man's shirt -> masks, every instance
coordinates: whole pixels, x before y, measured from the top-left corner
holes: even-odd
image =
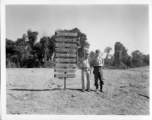
[[[104,62],[103,58],[99,56],[97,58],[96,56],[93,60],[93,66],[103,66]]]
[[[81,59],[80,59],[79,63],[79,67],[82,68],[90,68],[90,63],[88,57],[87,59],[83,58]]]

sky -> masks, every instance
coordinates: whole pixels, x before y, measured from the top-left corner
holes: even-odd
[[[38,31],[39,35],[37,41],[39,41],[41,37],[45,35],[48,36],[52,36],[55,32],[55,30],[60,29],[68,29],[70,30],[74,28],[78,28],[79,30],[87,35],[87,40],[90,44],[89,51],[95,51],[96,49],[100,49],[102,53],[107,46],[112,48],[111,54],[115,53],[114,52],[114,46],[116,42],[120,42],[128,49],[128,53],[131,54],[132,51],[138,50],[145,54],[149,54],[149,9],[148,5],[101,5],[95,5],[6,5],[5,11],[6,15],[5,22],[6,20],[6,38],[13,40],[17,40],[17,38],[21,38],[23,34],[27,33],[27,30],[31,29],[33,31]]]

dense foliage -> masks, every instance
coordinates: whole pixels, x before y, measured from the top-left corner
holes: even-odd
[[[138,50],[132,52],[131,57],[129,54],[128,56],[127,50],[124,45],[119,42],[116,42],[114,47],[115,49],[114,55],[111,55],[111,58],[106,57],[104,60],[105,66],[105,67],[110,68],[127,69],[125,68],[139,67],[149,65],[149,55],[145,55]],[[106,49],[105,47],[105,51],[108,53],[107,56],[108,56],[109,52],[107,52],[107,48],[110,49],[108,46]]]
[[[89,48],[90,44],[88,43],[86,34],[82,33],[78,28],[75,28],[71,30],[57,30],[54,35],[50,36],[52,37],[47,36],[43,36],[38,43],[38,40],[37,42],[38,32],[29,30],[28,29],[27,34],[23,34],[22,38],[19,38],[15,41],[11,41],[13,40],[6,39],[6,67],[9,68],[29,68],[38,67],[36,68],[43,67],[53,67],[54,65],[53,59],[54,55],[54,48],[55,44],[56,32],[60,31],[61,32],[74,32],[78,34],[77,38],[78,42],[78,59],[82,58],[84,56],[84,52],[85,48]],[[138,50],[132,52],[131,56],[127,54],[127,50],[124,45],[119,42],[116,42],[114,46],[114,55],[110,54],[110,52],[112,49],[110,46],[106,47],[104,51],[106,54],[106,58],[104,59],[104,63],[106,68],[113,68],[124,69],[133,67],[137,67],[149,65],[149,55],[145,55]],[[91,62],[95,56],[95,52],[91,50],[89,58]]]
[[[6,67],[8,68],[17,67],[22,68],[45,67],[53,67],[54,65],[53,58],[54,50],[55,34],[50,37],[46,36],[44,36],[39,40],[41,41],[37,42],[38,33],[39,32],[35,31],[28,30],[26,35],[24,33],[22,38],[19,38],[15,41],[11,41],[13,40],[6,39]],[[71,30],[63,30],[62,31],[63,32],[74,32],[78,33],[78,54],[79,58],[83,57],[84,53],[84,48],[89,48],[90,44],[87,42],[87,38],[86,34],[82,33],[78,28],[75,28]],[[61,31],[62,30],[58,30],[59,31]]]

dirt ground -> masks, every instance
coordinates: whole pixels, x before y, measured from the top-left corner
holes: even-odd
[[[41,114],[49,115],[53,114],[54,115],[150,115],[149,106],[149,100],[150,102],[149,93],[149,67],[142,67],[138,68],[123,70],[112,70],[104,69],[103,72],[105,80],[103,81],[105,82],[103,90],[106,93],[96,93],[94,85],[94,77],[91,73],[91,92],[81,92],[81,71],[77,70],[76,74],[76,78],[72,79],[67,79],[67,90],[62,90],[64,82],[64,80],[60,79],[54,78],[54,70],[46,68],[44,69],[7,69],[6,74],[7,78],[6,83],[7,81],[7,114],[32,114],[32,115],[36,114],[43,115]]]

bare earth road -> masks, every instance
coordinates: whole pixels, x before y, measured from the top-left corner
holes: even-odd
[[[142,68],[137,68],[125,70],[109,70],[105,69],[103,70],[105,81],[103,91],[106,93],[98,93],[100,94],[95,93],[94,80],[93,73],[91,76],[91,92],[81,92],[81,71],[77,70],[76,74],[76,78],[72,79],[67,79],[67,90],[62,90],[64,81],[62,79],[58,79],[54,78],[54,70],[52,69],[20,69],[7,69],[6,73],[7,79],[6,78],[7,86],[7,114],[29,114],[62,115],[62,114],[67,115],[86,115],[84,114],[91,115],[149,115],[149,103],[150,99],[149,94],[149,67],[140,67]]]

